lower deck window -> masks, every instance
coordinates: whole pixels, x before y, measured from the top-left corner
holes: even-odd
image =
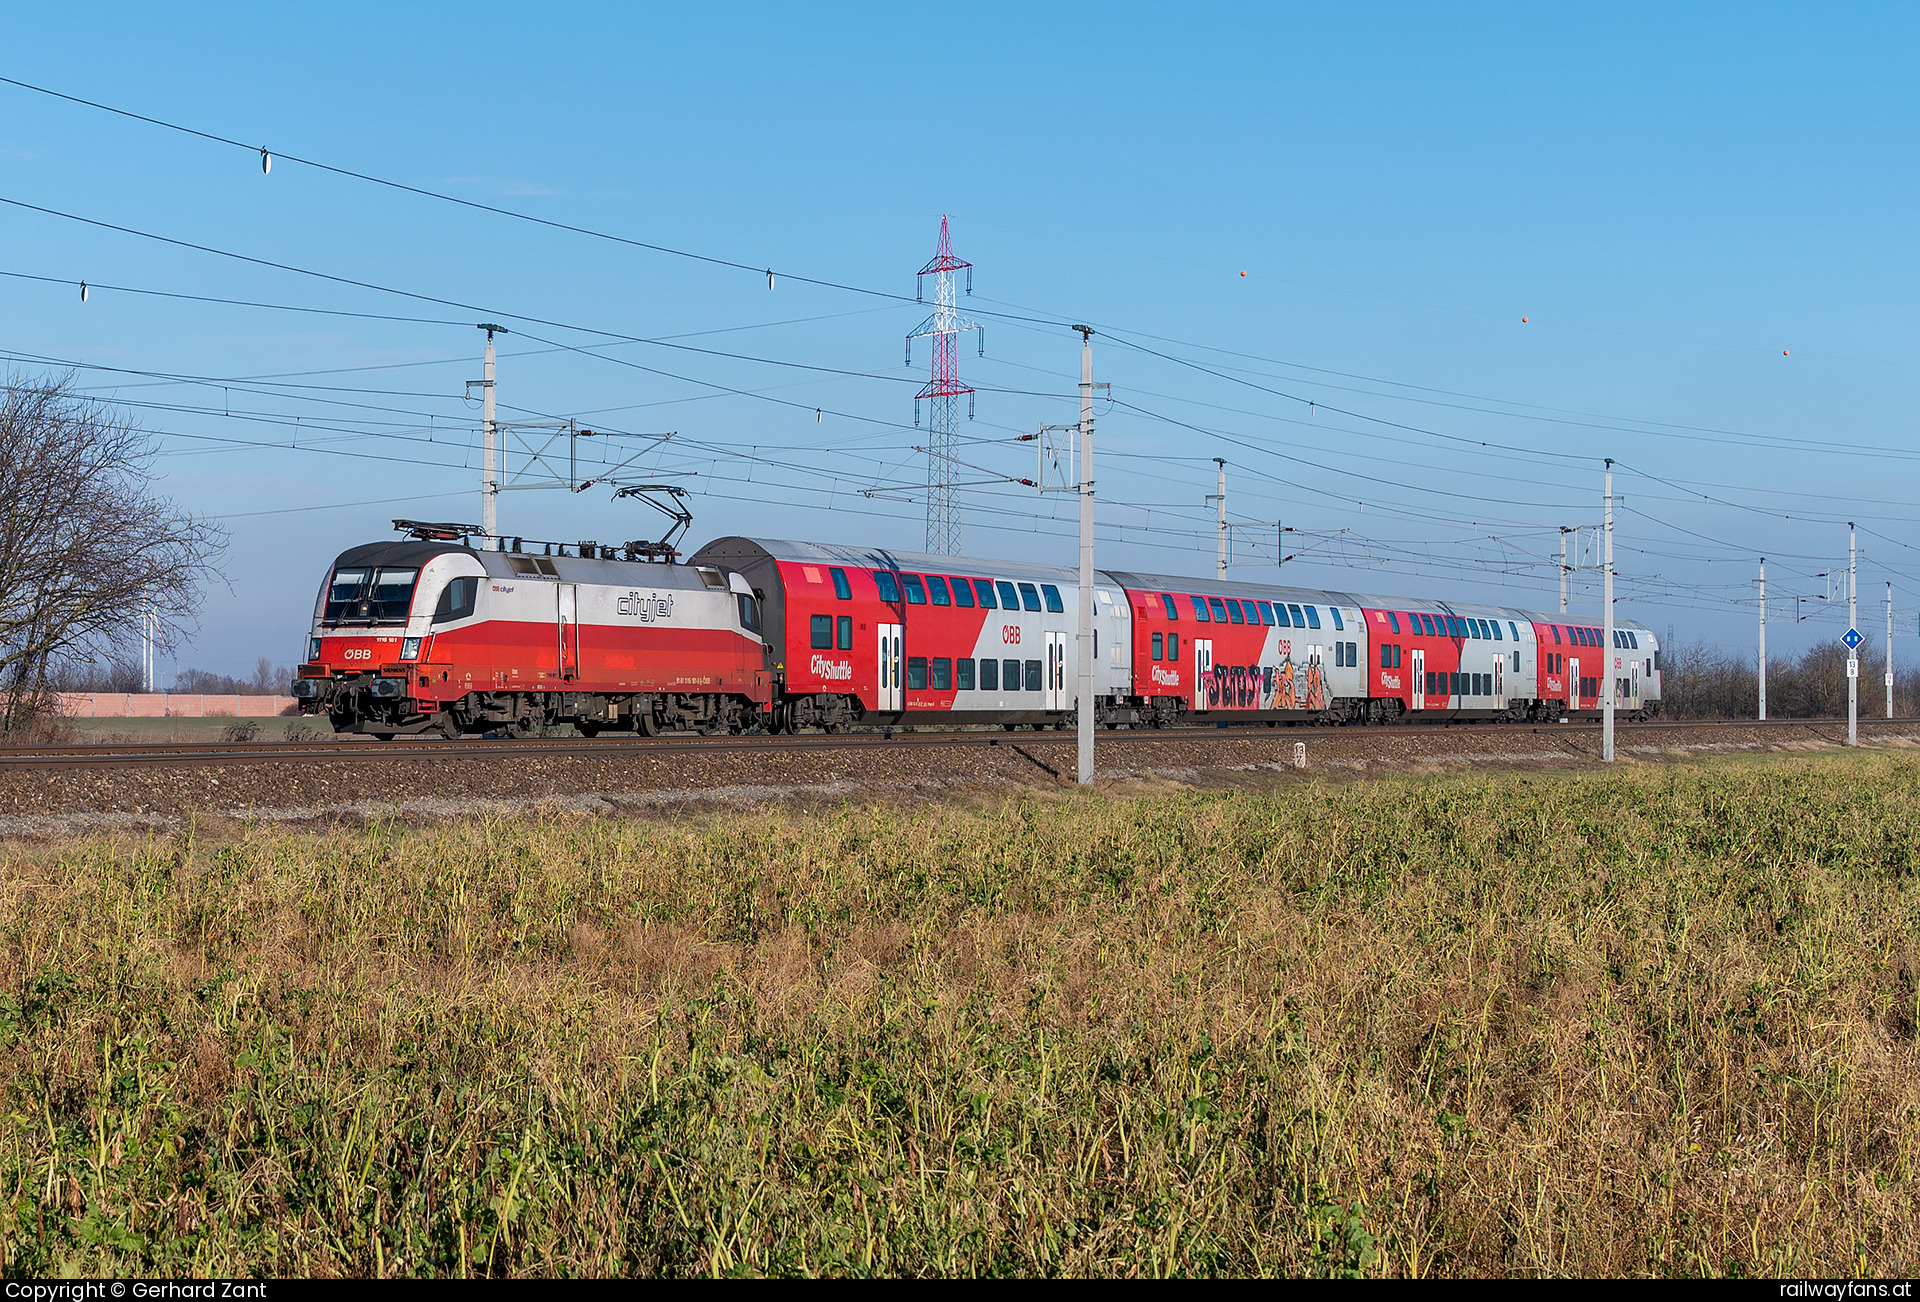
[[[927,689],[928,671],[928,660],[924,657],[907,657],[907,689],[912,690],[923,690]]]
[[[1167,638],[1167,661],[1178,661],[1180,654],[1180,636],[1176,633],[1168,633]]]
[[[1043,678],[1043,666],[1041,661],[1037,659],[1025,660],[1025,690],[1035,692],[1044,691]]]
[[[852,650],[853,621],[850,616],[839,616],[837,620],[837,650],[848,651]]]
[[[979,689],[983,691],[999,691],[999,661],[995,659],[982,659],[979,663]],[[962,660],[963,665],[970,663]]]
[[[955,662],[956,674],[956,689],[963,691],[975,690],[975,661],[970,658],[960,658]]]
[[[1003,660],[1003,674],[1004,690],[1011,691],[1019,691],[1021,684],[1021,662],[1016,659]]]
[[[812,649],[832,649],[834,629],[832,616],[823,614],[810,616],[810,644]]]
[[[930,663],[930,686],[932,690],[941,691],[951,690],[953,685],[953,660],[947,657],[934,657]]]
[[[1155,661],[1162,661],[1164,653],[1164,637],[1163,633],[1155,632],[1151,638],[1151,658]]]

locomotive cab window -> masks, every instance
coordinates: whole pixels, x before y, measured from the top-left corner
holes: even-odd
[[[850,600],[852,595],[848,578],[844,569],[836,567],[830,567],[829,572],[836,598],[842,600]]]
[[[997,609],[993,581],[984,579],[974,580],[974,586],[978,594],[980,608],[990,610]]]
[[[833,616],[821,614],[810,616],[810,649],[833,649]]]
[[[478,587],[478,578],[474,576],[463,576],[452,579],[442,593],[434,614],[433,623],[439,624],[469,617],[473,614]]]
[[[739,611],[740,622],[743,629],[755,633],[761,632],[762,627],[758,599],[748,594],[736,594]]]
[[[1047,611],[1054,613],[1064,613],[1064,604],[1059,590],[1055,585],[1043,584],[1041,590],[1044,597]]]

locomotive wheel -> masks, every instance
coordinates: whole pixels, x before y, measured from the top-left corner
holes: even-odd
[[[524,739],[532,734],[532,726],[530,720],[512,720],[503,725],[501,730],[504,736],[509,739]]]
[[[447,740],[458,740],[461,734],[460,728],[451,710],[443,710],[437,716],[435,723],[440,734]]]

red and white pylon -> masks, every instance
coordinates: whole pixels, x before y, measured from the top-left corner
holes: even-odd
[[[930,380],[915,396],[915,425],[919,424],[921,399],[928,399],[930,438],[928,450],[925,550],[930,553],[955,555],[961,552],[962,527],[955,481],[956,398],[969,397],[969,419],[974,415],[974,390],[960,382],[957,363],[957,335],[970,330],[980,331],[980,350],[984,352],[984,329],[957,313],[954,271],[967,270],[967,292],[971,294],[971,264],[954,256],[947,217],[943,213],[937,254],[920,271],[916,279],[916,297],[923,298],[924,277],[935,277],[936,309],[906,340],[907,365],[911,365],[911,343],[917,337],[933,338]]]

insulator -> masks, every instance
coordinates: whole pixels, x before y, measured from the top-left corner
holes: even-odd
[[[88,300],[89,292],[87,284],[83,281],[80,285],[80,300],[84,303]]]
[[[972,269],[970,266],[967,271],[966,288],[966,292],[970,295],[973,291],[973,284]]]
[[[266,149],[262,147],[260,151],[263,175],[270,174],[271,166],[271,153]]]

